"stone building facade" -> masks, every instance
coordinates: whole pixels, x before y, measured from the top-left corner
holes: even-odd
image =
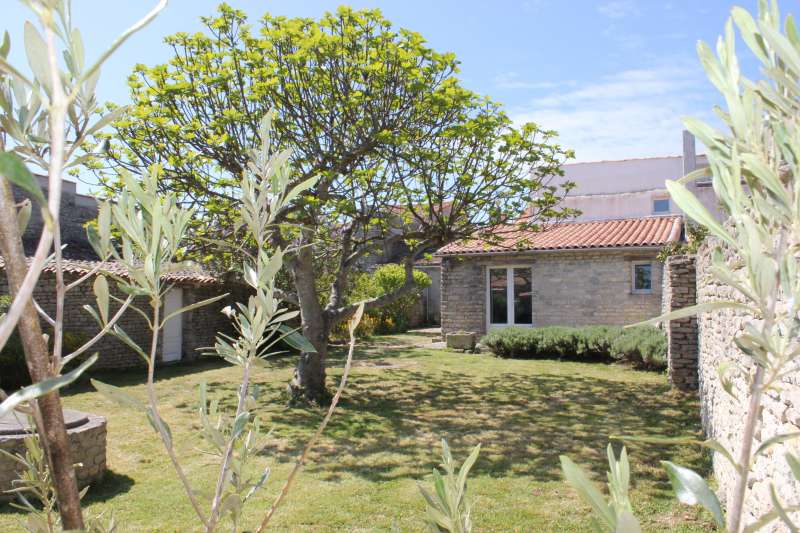
[[[437,253],[441,260],[441,324],[443,334],[462,331],[484,334],[490,329],[512,325],[533,327],[546,326],[627,325],[658,316],[662,311],[663,264],[657,260],[658,251],[666,244],[681,239],[681,217],[647,217],[635,219],[565,223],[528,236],[523,242],[519,231],[508,230],[505,246],[516,250],[495,248],[483,243],[463,242],[445,247]],[[503,278],[503,268],[509,273]]]
[[[740,448],[744,422],[747,412],[748,386],[745,376],[754,372],[754,362],[736,347],[733,340],[751,318],[731,308],[701,313],[699,320],[699,390],[703,426],[707,435],[717,440],[737,457]],[[772,509],[770,489],[774,485],[778,498],[786,505],[800,505],[800,483],[794,480],[785,458],[786,453],[800,454],[799,440],[793,439],[773,446],[756,460],[749,482],[745,524],[749,523]],[[763,409],[760,423],[757,428],[754,449],[771,437],[800,432],[800,376],[795,372],[783,379],[779,392],[770,392],[762,401]],[[716,242],[709,238],[697,253],[697,303],[719,300],[740,300],[734,289],[715,280],[710,273],[711,255]],[[730,499],[735,483],[735,473],[732,466],[719,454],[714,454],[714,476],[718,483],[718,493],[723,504]],[[718,375],[718,369],[722,363],[732,363],[739,366],[744,373],[731,374],[735,398],[724,391]],[[776,521],[762,531],[788,531]]]
[[[182,314],[182,348],[181,361],[191,361],[200,355],[200,349],[213,346],[217,332],[230,332],[231,322],[220,310],[233,302],[235,297],[242,297],[243,291],[237,286],[207,281],[203,283],[188,280],[174,284],[183,290],[183,305],[187,306],[223,293],[230,293],[227,298]],[[93,279],[89,279],[67,293],[65,301],[64,330],[66,335],[71,335],[82,343],[92,338],[100,331],[99,324],[82,308],[86,305],[97,307],[92,287]],[[92,370],[126,368],[144,365],[143,359],[124,343],[112,335],[106,335],[89,350],[86,355],[97,352],[99,357]],[[147,350],[150,345],[151,332],[143,317],[129,307],[117,324],[139,345]],[[34,299],[50,316],[54,316],[56,299],[55,274],[49,271],[44,271],[34,291]],[[8,287],[6,278],[0,267],[0,294],[8,294]],[[148,301],[138,297],[133,303],[146,312],[149,308]],[[115,288],[114,282],[110,281],[109,285],[114,296],[124,300],[127,296]],[[121,305],[111,300],[108,316],[113,316]],[[64,277],[67,284],[78,278],[79,274],[67,272]],[[161,355],[161,338],[159,338],[159,356]]]
[[[661,310],[662,278],[663,265],[656,260],[657,250],[611,250],[544,252],[526,252],[503,255],[456,257],[444,257],[442,263],[441,316],[443,334],[459,331],[472,331],[482,335],[487,332],[487,268],[509,266],[531,268],[533,284],[532,304],[533,326],[627,325],[659,315]],[[648,293],[633,293],[631,284],[633,264],[652,263],[652,290]]]

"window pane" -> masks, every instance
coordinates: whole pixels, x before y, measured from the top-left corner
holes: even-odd
[[[514,270],[514,322],[517,324],[532,324],[532,289],[531,268],[519,268]]]
[[[507,309],[507,278],[506,269],[490,269],[489,273],[490,293],[490,322],[493,324],[505,324],[508,322]]]
[[[665,213],[669,212],[670,208],[670,203],[669,199],[658,199],[653,201],[653,213]]]
[[[639,264],[634,266],[635,270],[634,279],[634,290],[651,290],[652,286],[651,273],[652,275],[651,264]]]

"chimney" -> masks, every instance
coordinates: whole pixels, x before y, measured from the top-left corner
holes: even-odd
[[[683,155],[682,159],[683,165],[683,176],[697,169],[695,138],[693,134],[686,130],[683,130]]]

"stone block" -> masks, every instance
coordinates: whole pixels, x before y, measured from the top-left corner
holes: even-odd
[[[446,342],[447,348],[457,350],[466,350],[471,351],[475,349],[477,335],[473,332],[455,332],[446,334]]]

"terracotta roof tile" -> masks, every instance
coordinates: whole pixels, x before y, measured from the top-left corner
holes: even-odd
[[[467,239],[449,244],[437,251],[436,255],[448,255],[523,251],[582,249],[652,246],[661,246],[680,240],[682,228],[682,216],[659,216],[608,220],[566,222],[553,225],[538,232],[512,225],[508,225],[494,230],[494,234],[500,237],[500,242],[481,239]]]
[[[73,274],[82,275],[87,273],[99,266],[101,270],[117,276],[124,277],[126,273],[125,269],[119,263],[112,261],[105,262],[85,260],[69,259],[62,259],[63,272]],[[170,283],[184,283],[211,284],[218,283],[218,279],[205,272],[198,265],[197,269],[185,269],[168,273],[163,276],[163,280]],[[46,264],[43,270],[45,272],[55,272],[55,264],[51,261]],[[0,256],[0,269],[4,268],[5,264],[4,259]]]

